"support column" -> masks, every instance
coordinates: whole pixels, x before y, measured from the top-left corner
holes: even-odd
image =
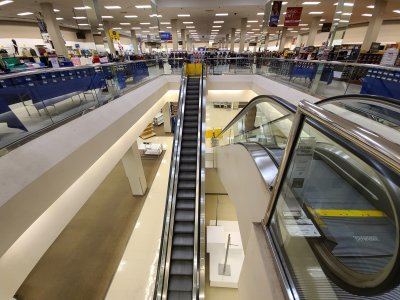
[[[225,41],[225,48],[228,49],[229,47],[229,34],[226,34]]]
[[[110,31],[111,27],[108,20],[103,20],[103,27],[105,31],[106,38],[108,47],[109,47],[110,53],[110,54],[115,55],[115,49],[113,41],[110,36],[109,33],[109,29]]]
[[[68,57],[68,52],[58,24],[57,20],[56,20],[54,12],[52,3],[40,3],[40,8],[43,15],[44,20],[47,26],[47,29],[54,47],[56,52],[58,55],[62,55],[66,57]]]
[[[268,48],[269,44],[269,35],[271,34],[267,33],[266,33],[265,37],[264,46],[264,50],[265,52]]]
[[[185,51],[186,49],[186,38],[185,29],[181,29],[181,34],[182,46],[182,50]]]
[[[306,46],[313,46],[315,42],[315,38],[316,38],[319,27],[320,20],[320,16],[316,17],[313,17],[311,22],[310,29],[308,37],[306,44]]]
[[[240,36],[239,53],[240,53],[244,52],[245,36],[246,38],[247,28],[247,18],[242,18],[241,21],[241,29]]]
[[[383,17],[388,1],[386,0],[375,0],[372,16],[370,19],[365,38],[361,47],[361,51],[368,51],[370,48],[372,43],[376,41],[378,37],[381,27],[383,21]]]
[[[230,46],[230,51],[233,52],[234,52],[235,38],[235,28],[231,28],[231,33],[230,37],[231,35]]]
[[[257,52],[258,38],[257,36],[255,39],[255,41],[256,45],[254,46],[253,51],[253,52]]]
[[[138,45],[137,41],[136,32],[135,30],[131,30],[131,42],[133,46],[133,49],[135,54],[139,54]]]
[[[302,41],[302,36],[303,35],[299,34],[298,33],[295,46],[297,47],[301,47]]]
[[[177,27],[177,19],[171,19],[170,22],[171,22],[172,32],[173,50],[173,51],[177,51],[178,49],[178,44]]]
[[[190,35],[188,34],[186,34],[186,49],[187,51],[191,51],[192,49],[191,50]]]
[[[140,196],[144,195],[147,189],[147,184],[142,163],[140,154],[138,148],[137,142],[135,142],[129,150],[125,154],[122,158],[122,162],[124,167],[125,173],[129,181],[131,189],[133,195],[140,195]]]
[[[285,45],[287,33],[287,27],[283,27],[281,35],[279,47],[278,51],[280,52],[283,51]]]
[[[147,41],[149,46],[148,45],[149,53],[152,53],[152,48],[149,43],[151,42],[151,37],[148,33],[147,37]]]

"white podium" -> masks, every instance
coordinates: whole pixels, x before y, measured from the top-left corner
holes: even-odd
[[[209,272],[210,286],[232,288],[238,288],[238,284],[240,273],[244,258],[244,253],[239,230],[238,221],[218,221],[218,226],[215,226],[215,220],[210,220],[210,226],[207,226],[207,252],[210,258],[209,263]],[[226,272],[225,275],[220,274],[218,268],[220,264],[224,264],[226,252],[228,237],[230,233],[231,239],[227,263],[230,272]]]

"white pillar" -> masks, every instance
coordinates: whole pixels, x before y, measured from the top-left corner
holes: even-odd
[[[225,41],[225,48],[228,49],[229,47],[229,34],[226,34]]]
[[[230,51],[233,52],[234,52],[235,38],[235,28],[231,28],[231,33],[230,37],[231,35],[230,46]]]
[[[133,46],[133,49],[135,54],[139,54],[138,45],[137,41],[136,32],[135,30],[131,30],[131,42]]]
[[[376,41],[378,37],[381,27],[383,21],[383,17],[388,1],[386,0],[375,0],[372,16],[370,19],[365,38],[361,47],[361,51],[368,51],[370,48],[372,43]]]
[[[311,22],[310,29],[308,37],[306,44],[306,46],[313,46],[315,42],[315,38],[316,38],[319,27],[320,20],[320,16],[316,17],[313,17]]]
[[[295,46],[298,47],[300,47],[302,43],[302,36],[303,35],[299,34],[298,33]]]
[[[181,29],[181,34],[182,46],[182,50],[185,51],[186,49],[186,40],[185,29]]]
[[[56,52],[58,55],[62,55],[66,57],[68,57],[68,52],[58,24],[57,20],[56,20],[54,12],[52,3],[40,3],[40,8],[43,15],[44,20],[47,26],[47,29],[54,47]]]
[[[258,38],[257,36],[255,39],[255,43],[256,43],[253,49],[253,52],[257,52]]]
[[[280,40],[279,49],[278,51],[280,52],[283,51],[285,45],[287,33],[287,27],[283,27]]]
[[[103,27],[105,31],[106,38],[109,49],[111,54],[115,55],[115,49],[113,41],[110,36],[109,31],[111,28],[109,21],[105,20],[103,20]]]
[[[147,189],[147,184],[142,163],[140,154],[138,148],[137,142],[135,142],[129,150],[125,154],[122,159],[122,161],[127,178],[128,178],[131,189],[133,195],[140,195],[140,196],[144,195]]]
[[[191,50],[190,35],[188,34],[186,34],[186,49],[187,51],[191,51],[192,49]]]
[[[177,19],[171,19],[172,34],[173,48],[174,51],[177,51],[178,49],[178,44],[177,27]]]
[[[152,53],[152,48],[150,44],[151,40],[151,37],[148,33],[147,38],[148,45],[149,53]]]
[[[241,21],[241,29],[240,36],[239,53],[240,53],[244,51],[244,47],[245,41],[247,30],[247,18],[242,18]]]
[[[266,33],[265,37],[264,46],[264,50],[267,50],[268,49],[269,41],[269,33]]]

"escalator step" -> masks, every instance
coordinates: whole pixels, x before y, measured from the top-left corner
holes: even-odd
[[[182,140],[183,141],[192,141],[196,142],[197,145],[197,143],[198,135],[196,134],[184,134]]]
[[[196,184],[195,181],[179,181],[178,184],[178,189],[193,190],[197,189],[196,188]]]
[[[192,115],[198,115],[198,111],[196,110],[194,111],[185,111],[185,116]]]
[[[174,227],[174,234],[182,233],[186,233],[191,234],[194,232],[194,223],[192,222],[188,222],[178,221],[180,222],[175,222]]]
[[[173,247],[178,246],[192,246],[194,245],[193,240],[194,242],[194,238],[192,233],[175,233],[173,237]]]
[[[181,163],[180,166],[180,171],[190,171],[195,172],[196,170],[196,164],[192,163],[188,164],[190,163]]]
[[[191,121],[187,120],[187,118],[192,117],[193,117],[197,118],[198,116],[199,115],[191,116],[186,116],[185,114],[184,121],[184,125],[183,123],[184,128],[196,128],[197,130],[198,126],[198,123],[196,122]]]
[[[183,130],[183,134],[196,134],[196,136],[198,132],[197,128],[187,128],[184,126]]]
[[[197,142],[195,141],[182,141],[182,147],[192,148],[196,148],[197,146]]]
[[[192,291],[188,292],[187,291],[183,292],[175,291],[169,291],[168,293],[168,297],[166,297],[170,300],[192,300]]]
[[[195,122],[196,125],[197,125],[198,118],[198,114],[197,116],[187,116],[184,118],[184,122]],[[197,127],[197,126],[194,127],[198,128]],[[186,127],[185,125],[184,128]]]
[[[194,200],[196,195],[197,194],[193,191],[188,191],[182,190],[177,192],[177,199],[181,199]]]
[[[171,291],[178,291],[191,292],[193,288],[193,277],[191,276],[173,276],[169,279],[168,290]],[[170,299],[172,298],[167,298]]]
[[[195,148],[185,148],[181,150],[181,155],[196,155],[197,153],[197,149]]]
[[[193,254],[193,248],[191,247],[176,246],[173,250],[172,257],[173,260],[192,260],[194,255]]]
[[[192,260],[172,260],[170,274],[175,275],[192,275],[193,273],[193,264]]]
[[[179,180],[195,180],[196,178],[196,173],[192,172],[180,172],[179,175]]]
[[[194,210],[177,210],[175,213],[175,221],[191,222],[193,221],[194,223]]]
[[[191,210],[195,209],[195,202],[194,200],[180,199],[181,200],[177,200],[176,208],[180,210]]]
[[[199,95],[187,95],[186,98],[186,100],[190,100],[195,101],[195,99],[198,103],[199,99]]]
[[[195,163],[197,162],[197,158],[196,156],[188,155],[182,155],[181,153],[180,161],[186,163]]]
[[[186,100],[185,103],[187,105],[196,105],[198,107],[199,102],[198,99],[194,100],[195,99],[188,99],[190,100]]]

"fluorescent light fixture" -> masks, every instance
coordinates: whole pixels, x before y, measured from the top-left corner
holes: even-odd
[[[291,31],[295,29],[293,28],[287,28],[287,30]]]
[[[77,20],[81,19],[85,19],[88,17],[83,16],[79,16],[77,17],[73,17],[73,19],[77,19]]]
[[[254,31],[260,31],[260,29],[251,29]]]
[[[116,9],[121,9],[121,6],[103,6],[107,9],[111,9],[109,10]]]
[[[325,22],[327,20],[325,19],[320,19],[320,22]]]
[[[278,24],[277,27],[283,27],[285,25],[281,24]]]
[[[319,14],[323,14],[325,12],[309,12],[309,14],[315,15]]]
[[[217,24],[221,24],[225,22],[223,21],[214,21],[213,23]]]
[[[320,4],[320,2],[314,1],[306,1],[301,4],[306,5],[316,5]]]
[[[151,31],[142,31],[142,33],[149,33]]]
[[[163,18],[162,17],[162,15],[152,14],[148,16],[153,17]]]
[[[247,28],[251,27],[251,25],[246,25]]]
[[[349,7],[353,7],[354,5],[354,3],[345,3],[342,5]]]
[[[324,25],[321,23],[317,25],[322,26]]]
[[[218,25],[214,25],[211,27],[216,28],[221,28],[223,26]]]
[[[190,14],[179,14],[176,16],[181,17],[190,17]]]
[[[367,6],[367,8],[373,9],[374,7],[374,5],[371,5]]]
[[[393,10],[394,13],[396,13],[400,14],[400,10]]]
[[[136,18],[139,16],[135,15],[126,15],[123,17],[128,18]]]
[[[286,12],[284,12],[283,15],[286,15]]]
[[[254,32],[250,31],[248,31],[247,34],[254,34]]]
[[[219,32],[219,30],[210,30],[213,32]]]
[[[151,8],[151,5],[135,5],[136,8],[141,9]]]
[[[132,30],[140,30],[142,28],[140,27],[131,27]]]
[[[343,16],[351,16],[353,14],[351,13],[342,13]]]
[[[131,23],[120,23],[120,25],[125,25],[123,26],[127,25],[131,25]]]
[[[308,26],[308,24],[301,24],[297,25],[302,27],[303,26]]]
[[[192,21],[189,21],[185,22],[181,22],[184,24],[193,24],[193,22]]]
[[[340,20],[339,22],[345,23],[349,23],[349,21],[347,20]]]
[[[97,30],[101,31],[105,31],[104,30],[103,28],[97,28]]]
[[[150,25],[152,23],[147,22],[144,22],[140,23],[140,25]]]
[[[293,30],[289,32],[295,33],[299,32],[297,31]]]
[[[261,12],[257,13],[257,15],[263,16],[264,14],[264,12]]]
[[[34,13],[30,12],[25,12],[21,13],[16,14],[19,16],[24,16],[31,15]]]
[[[153,27],[149,27],[149,29],[157,29],[159,27],[157,26],[151,26]]]
[[[216,13],[215,16],[227,16],[230,14],[226,13]]]
[[[247,23],[258,23],[258,20],[248,20]]]
[[[78,26],[90,26],[90,24],[78,24]]]
[[[170,29],[173,27],[169,26],[165,28]]]
[[[123,28],[119,27],[114,27],[113,30],[121,30]]]
[[[161,25],[170,25],[170,22],[160,22]]]
[[[300,28],[300,30],[309,30],[309,28]]]
[[[75,10],[87,10],[92,8],[88,6],[83,6],[81,7],[74,7]]]
[[[187,29],[191,29],[196,27],[195,26],[186,26]]]
[[[58,9],[53,9],[53,11],[56,13],[61,11]],[[0,5],[1,5],[1,4],[0,3]]]
[[[289,2],[282,2],[282,5],[285,5]]]
[[[114,17],[112,16],[100,16],[104,19],[111,19]]]
[[[197,30],[189,30],[189,32],[197,32]]]
[[[0,6],[8,4],[15,2],[11,0],[3,0],[5,1],[0,1]]]
[[[339,21],[341,19],[337,18],[332,19],[335,21]]]
[[[56,20],[63,20],[65,19],[61,17],[57,17]]]

